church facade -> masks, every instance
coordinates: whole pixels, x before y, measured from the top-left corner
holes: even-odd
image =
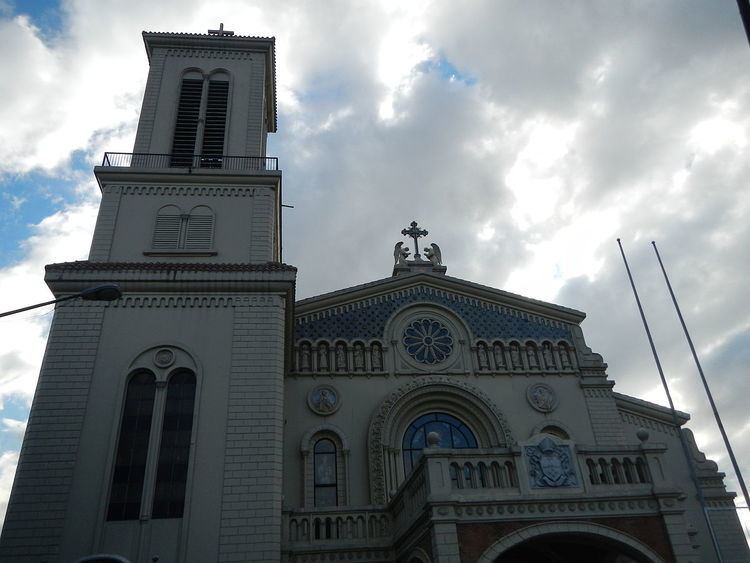
[[[143,33],[150,67],[133,153],[107,153],[95,172],[103,196],[88,260],[47,265],[45,280],[56,297],[106,283],[118,283],[123,297],[111,303],[74,300],[56,308],[0,542],[0,562],[305,562],[344,561],[421,563],[606,561],[611,563],[750,561],[747,545],[717,465],[702,456],[685,425],[689,415],[614,392],[602,358],[588,347],[581,329],[584,313],[448,276],[438,247],[415,222],[402,232],[407,238],[395,248],[392,276],[296,302],[296,269],[281,262],[282,175],[276,159],[266,156],[266,135],[276,130],[274,39],[236,36],[222,28],[205,34]],[[680,445],[680,433],[687,437],[688,455]]]

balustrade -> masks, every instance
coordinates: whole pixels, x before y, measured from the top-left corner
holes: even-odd
[[[284,529],[287,543],[291,545],[298,544],[318,544],[344,540],[365,545],[376,543],[389,543],[391,535],[391,515],[384,509],[359,509],[345,510],[316,509],[284,512]]]

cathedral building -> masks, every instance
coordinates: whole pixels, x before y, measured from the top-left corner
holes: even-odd
[[[747,545],[719,469],[700,452],[685,425],[689,415],[614,392],[603,359],[587,346],[581,327],[585,313],[449,276],[436,243],[416,222],[404,229],[391,276],[296,302],[296,268],[282,263],[282,174],[276,158],[266,156],[266,139],[277,127],[274,39],[236,35],[222,28],[205,34],[143,33],[150,69],[133,153],[108,153],[94,171],[103,197],[88,260],[48,265],[44,280],[59,298],[102,284],[118,283],[123,297],[111,302],[72,300],[57,306],[0,541],[0,561],[10,563],[145,562],[324,562],[472,563],[577,562],[633,563],[750,561]]]

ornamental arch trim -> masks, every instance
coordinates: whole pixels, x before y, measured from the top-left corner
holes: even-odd
[[[585,522],[567,522],[536,524],[519,529],[504,537],[493,544],[480,556],[477,563],[494,563],[499,556],[510,549],[533,538],[553,534],[581,534],[606,539],[625,546],[636,552],[651,563],[666,563],[653,549],[631,536],[602,525]]]
[[[375,504],[386,504],[388,497],[388,491],[396,488],[405,479],[402,462],[391,463],[391,458],[397,458],[401,448],[401,436],[411,422],[420,415],[439,410],[458,417],[472,429],[481,447],[488,448],[507,447],[516,444],[505,417],[489,396],[470,384],[444,376],[425,376],[411,381],[395,390],[383,400],[371,418],[368,433],[368,457],[370,484],[370,503]]]

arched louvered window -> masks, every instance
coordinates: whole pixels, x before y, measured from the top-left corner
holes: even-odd
[[[177,518],[183,515],[194,408],[196,383],[195,375],[189,370],[179,370],[169,378],[159,451],[152,516],[156,518]]]
[[[198,206],[193,208],[187,218],[185,241],[184,249],[211,249],[213,240],[214,218],[212,210],[206,206]]]
[[[180,248],[182,225],[182,215],[181,210],[176,206],[172,205],[168,205],[163,207],[158,211],[156,221],[152,246],[156,250],[167,250]]]
[[[185,74],[182,81],[177,110],[170,163],[171,167],[193,167],[222,168],[223,162],[227,116],[229,100],[229,76],[226,72],[220,71],[213,73],[207,81],[201,72],[193,70]]]
[[[202,142],[201,155],[201,166],[221,168],[222,163],[221,157],[224,153],[224,146],[228,105],[229,85],[228,76],[224,73],[218,73],[211,76],[208,85],[205,115],[205,123]]]
[[[172,146],[170,166],[175,167],[192,167],[194,158],[203,91],[203,77],[197,71],[192,71],[183,78],[179,98]]]
[[[183,214],[176,205],[168,205],[161,208],[157,213],[156,223],[152,245],[154,250],[158,251],[183,250],[209,250],[213,247],[214,217],[213,211],[208,206],[197,206],[192,209],[189,214]]]
[[[317,507],[337,506],[337,484],[336,447],[332,440],[324,438],[317,441],[314,447],[314,505]]]
[[[146,469],[155,393],[155,376],[147,371],[139,371],[132,375],[128,383],[115,460],[107,519],[111,520],[134,520],[139,518],[142,493]]]

